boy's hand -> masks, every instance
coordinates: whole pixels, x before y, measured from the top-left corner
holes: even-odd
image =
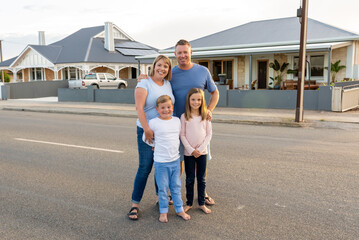
[[[141,82],[142,79],[148,79],[148,75],[144,74],[140,74],[140,75],[137,80],[139,82]]]

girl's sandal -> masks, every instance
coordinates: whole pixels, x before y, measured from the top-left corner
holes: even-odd
[[[205,204],[210,206],[215,205],[215,202],[211,197],[207,196],[205,198]]]

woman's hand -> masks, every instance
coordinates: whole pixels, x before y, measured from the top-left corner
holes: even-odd
[[[144,129],[145,137],[145,141],[151,144],[153,143],[154,135],[153,131],[149,128],[145,130]]]

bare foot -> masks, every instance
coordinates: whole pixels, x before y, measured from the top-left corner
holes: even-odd
[[[183,211],[176,214],[180,217],[181,217],[186,221],[190,220],[190,215],[187,214]]]
[[[204,205],[198,207],[205,213],[208,214],[212,213],[211,212],[211,210]]]
[[[188,206],[188,205],[184,207],[184,211],[185,213],[191,209],[192,209],[192,206]]]
[[[167,223],[168,221],[167,217],[167,213],[162,213],[164,214],[160,214],[159,221],[163,223]]]

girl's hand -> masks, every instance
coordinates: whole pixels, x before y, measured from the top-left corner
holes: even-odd
[[[196,159],[197,158],[202,155],[201,154],[199,151],[200,150],[195,149],[197,150],[194,150],[192,153],[192,157],[193,155]]]
[[[153,131],[150,129],[144,131],[145,133],[145,140],[147,143],[147,141],[151,144],[153,143],[154,135]]]
[[[211,111],[207,109],[207,120],[210,121],[212,120],[212,112]]]

